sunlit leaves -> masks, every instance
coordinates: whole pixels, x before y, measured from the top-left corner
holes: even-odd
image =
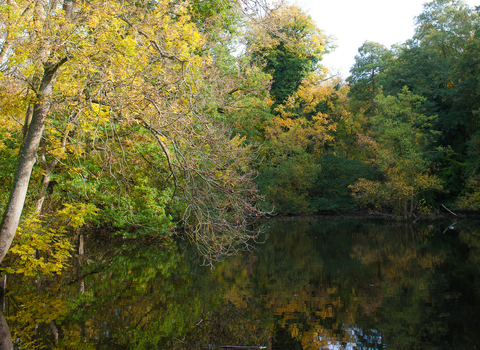
[[[332,48],[332,39],[319,29],[310,16],[297,6],[293,5],[281,5],[275,10],[270,12],[268,18],[270,26],[258,25],[254,22],[250,25],[246,35],[247,45],[247,53],[253,60],[264,64],[264,70],[268,73],[272,74],[273,80],[270,91],[275,101],[275,106],[284,102],[296,91],[301,81],[310,73],[318,69],[321,57]]]
[[[214,247],[215,257],[220,259],[219,251],[234,249],[235,243],[244,243],[255,234],[241,237],[246,225],[245,217],[253,217],[260,213],[255,210],[256,189],[252,181],[253,173],[250,168],[253,149],[245,145],[244,139],[231,138],[230,130],[219,122],[217,110],[222,108],[240,122],[234,124],[240,132],[245,133],[244,116],[237,110],[249,110],[246,114],[256,117],[255,127],[260,130],[266,117],[255,115],[254,108],[267,109],[269,76],[256,67],[247,67],[242,74],[231,53],[216,56],[217,41],[207,41],[223,31],[223,23],[212,21],[207,24],[217,34],[210,37],[199,30],[191,15],[200,15],[200,9],[188,1],[167,1],[126,3],[113,1],[31,3],[19,0],[8,4],[1,18],[10,25],[1,28],[5,37],[12,38],[3,46],[6,59],[1,78],[8,89],[2,90],[2,104],[0,117],[9,121],[5,133],[17,132],[15,141],[20,142],[19,126],[27,109],[39,101],[48,105],[48,116],[39,154],[41,169],[34,170],[30,203],[40,188],[37,203],[43,203],[45,193],[49,196],[44,206],[37,206],[37,210],[50,214],[66,208],[72,203],[90,203],[103,213],[97,218],[90,217],[85,224],[107,225],[111,231],[130,236],[149,234],[171,235],[174,221],[182,220],[194,230],[200,247],[206,242]],[[50,66],[58,68],[51,77],[51,92],[41,90],[43,78]],[[239,15],[239,9],[231,6],[225,14]],[[219,70],[228,74],[228,84],[220,78]],[[234,39],[221,39],[228,46]],[[209,232],[203,241],[201,232]],[[211,77],[215,88],[208,86]],[[207,23],[200,21],[204,30]]]
[[[437,116],[429,117],[421,114],[421,104],[425,99],[413,94],[406,87],[396,96],[388,96],[378,95],[375,101],[379,109],[377,115],[372,118],[373,127],[377,141],[377,152],[376,163],[384,172],[386,180],[383,182],[361,179],[355,184],[351,186],[354,196],[363,205],[370,203],[376,205],[378,209],[391,208],[396,212],[407,215],[407,207],[410,207],[410,216],[413,212],[416,196],[428,190],[442,190],[441,182],[434,176],[430,175],[428,168],[428,156],[429,148],[438,132],[431,130],[431,125]]]
[[[319,61],[325,52],[332,48],[331,39],[320,30],[310,16],[303,10],[297,6],[293,5],[282,5],[269,13],[268,20],[271,22],[269,27],[258,27],[253,23],[247,34],[247,39],[249,43],[249,50],[256,52],[274,49],[283,42],[287,51],[295,52],[299,59],[308,59],[314,61]]]

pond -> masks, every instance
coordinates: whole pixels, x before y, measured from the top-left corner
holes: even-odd
[[[267,221],[263,243],[214,265],[214,270],[202,265],[202,261],[185,241],[167,245],[162,241],[125,242],[110,244],[91,237],[87,242],[87,255],[82,259],[74,259],[69,273],[57,278],[38,278],[34,281],[21,282],[9,277],[8,292],[3,303],[15,349],[173,349],[240,348],[259,349],[473,349],[480,344],[480,222],[469,220],[424,222],[412,224],[371,219],[306,217],[289,219],[271,219]]]

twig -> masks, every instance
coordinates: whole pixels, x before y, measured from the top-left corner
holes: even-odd
[[[455,216],[459,216],[453,212],[446,207],[446,206],[442,204],[443,207],[449,212]]]

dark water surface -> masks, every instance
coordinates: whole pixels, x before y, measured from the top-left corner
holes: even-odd
[[[161,242],[108,244],[90,239],[87,246],[87,257],[73,263],[70,274],[57,279],[43,278],[39,281],[20,282],[10,277],[5,313],[16,349],[198,349],[232,346],[264,347],[274,349],[480,349],[480,222],[468,220],[424,222],[412,225],[399,222],[386,222],[370,219],[326,219],[310,217],[299,219],[272,219],[267,223],[266,242],[250,252],[244,252],[215,265],[213,270],[201,265],[202,261],[186,243],[167,246]]]

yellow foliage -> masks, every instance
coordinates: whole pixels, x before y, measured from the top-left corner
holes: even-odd
[[[268,18],[264,21],[252,21],[249,25],[246,35],[249,43],[249,49],[253,52],[259,52],[272,49],[283,43],[289,51],[298,53],[300,58],[312,58],[316,60],[320,60],[323,54],[331,47],[332,38],[328,37],[323,31],[318,28],[316,24],[309,15],[296,5],[277,4],[276,8],[268,14]]]
[[[15,313],[6,317],[10,326],[12,337],[15,341],[16,346],[23,349],[38,349],[45,348],[39,344],[37,339],[38,325],[60,320],[63,316],[67,315],[70,310],[70,302],[66,299],[58,296],[58,285],[49,284],[50,291],[39,295],[35,289],[24,291],[15,294],[15,298],[17,309]]]
[[[87,221],[96,216],[98,209],[89,204],[65,204],[64,208],[56,213],[53,218],[56,226],[50,227],[45,219],[37,215],[31,215],[19,226],[14,240],[7,256],[7,267],[1,269],[3,272],[11,274],[21,274],[25,276],[36,276],[39,272],[46,275],[53,274],[59,274],[67,265],[67,260],[70,256],[70,252],[73,248],[67,234],[69,230],[77,228],[83,225]]]
[[[75,3],[72,18],[67,18],[59,2],[52,11],[37,6],[33,11],[30,1],[17,0],[2,6],[4,10],[0,15],[4,23],[9,23],[8,28],[0,28],[4,35],[8,35],[12,54],[8,57],[7,66],[17,69],[23,77],[19,80],[2,74],[1,84],[9,88],[7,92],[0,90],[0,116],[14,114],[19,118],[25,114],[26,106],[32,102],[31,93],[25,95],[25,81],[35,86],[46,62],[52,62],[68,57],[68,62],[64,64],[55,82],[54,93],[58,101],[54,108],[77,107],[80,117],[76,122],[86,132],[93,132],[92,121],[99,122],[109,120],[112,113],[118,113],[120,107],[124,117],[133,117],[138,113],[150,115],[153,107],[146,108],[145,96],[157,94],[156,84],[147,83],[144,77],[155,77],[165,87],[164,91],[175,91],[187,69],[192,77],[200,64],[200,57],[194,54],[195,50],[203,45],[204,41],[187,14],[187,1],[180,1],[175,6],[175,16],[172,16],[172,3],[166,0],[157,1],[147,15],[141,7],[134,4],[126,5],[116,1],[91,1],[87,3]],[[173,102],[172,109],[176,112],[185,110],[186,106]],[[82,102],[86,94],[87,106]],[[128,99],[128,104],[123,101]]]
[[[313,146],[317,153],[321,152],[325,143],[334,139],[334,133],[337,127],[338,122],[336,121],[344,117],[345,111],[337,113],[337,107],[332,101],[340,96],[345,97],[346,91],[338,91],[334,89],[334,82],[329,81],[321,83],[319,73],[314,73],[302,82],[296,93],[292,95],[284,105],[279,105],[277,108],[278,115],[272,120],[272,125],[266,128],[266,133],[267,139],[271,140],[274,148],[278,147],[278,143],[287,145],[293,148],[298,147],[304,149],[309,146]],[[325,102],[330,109],[328,113],[317,112],[315,111],[318,105]],[[307,114],[312,114],[312,116],[307,118]]]
[[[360,179],[352,185],[350,187],[352,191],[352,195],[362,207],[372,205],[378,210],[393,209],[395,213],[399,214],[406,215],[408,207],[411,205],[410,201],[414,200],[418,194],[430,189],[442,189],[441,181],[436,177],[431,175],[426,172],[417,174],[415,177],[406,177],[404,173],[395,168],[390,168],[387,172],[387,177],[386,181],[373,181],[364,179]]]
[[[59,233],[52,229],[44,228],[44,223],[37,217],[31,216],[19,227],[14,240],[7,256],[7,267],[1,269],[4,273],[13,274],[22,274],[25,276],[34,276],[41,272],[45,274],[59,274],[66,266],[67,260],[70,255],[71,244],[67,238],[63,233]],[[43,256],[37,259],[36,254],[36,250],[44,252]]]

